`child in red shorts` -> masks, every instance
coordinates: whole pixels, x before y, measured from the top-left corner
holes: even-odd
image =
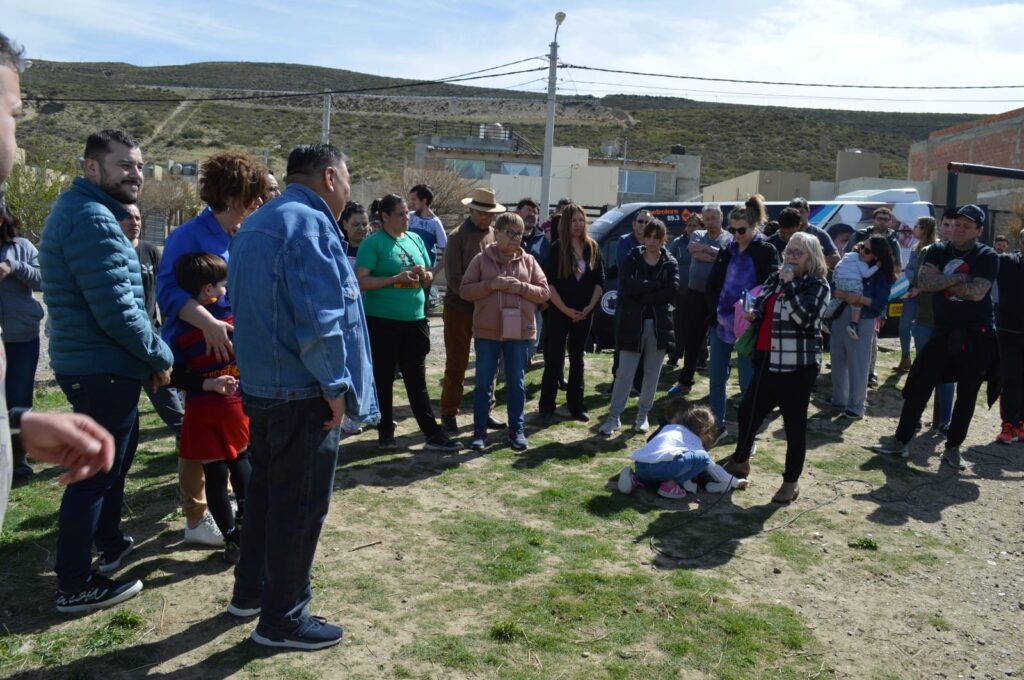
[[[186,391],[185,413],[180,436],[179,457],[202,462],[204,471],[207,502],[211,513],[225,540],[224,560],[233,564],[238,562],[240,541],[239,525],[244,512],[245,492],[252,470],[246,451],[249,439],[249,422],[242,410],[237,367],[233,354],[227,361],[221,361],[213,354],[207,354],[202,330],[191,328],[174,339],[175,364],[171,384]],[[230,324],[234,319],[225,307],[212,304],[226,293],[227,264],[221,257],[207,253],[187,253],[175,262],[174,272],[179,286],[192,295],[213,317]],[[237,514],[233,513],[228,497],[229,476],[237,503]]]

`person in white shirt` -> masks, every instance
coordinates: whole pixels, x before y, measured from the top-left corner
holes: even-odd
[[[618,479],[618,491],[628,495],[640,487],[657,485],[657,495],[672,499],[683,499],[687,493],[696,493],[698,488],[695,478],[702,473],[707,473],[712,479],[705,487],[708,492],[719,493],[736,488],[743,489],[749,486],[749,480],[737,478],[711,460],[707,450],[713,446],[718,434],[714,415],[708,407],[691,405],[686,399],[680,397],[669,401],[665,412],[668,422],[656,431],[644,446],[631,454],[632,464],[623,468]]]

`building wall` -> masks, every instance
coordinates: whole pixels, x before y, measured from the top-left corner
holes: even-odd
[[[948,162],[964,162],[1005,167],[1021,168],[1024,163],[1024,108],[968,122],[932,133],[927,141],[912,144],[908,159],[908,172],[911,180],[928,181],[934,172],[945,172]]]
[[[805,173],[796,173],[776,171],[755,171],[729,180],[705,187],[703,191],[703,201],[729,202],[745,200],[747,196],[758,193],[764,196],[766,200],[773,201],[788,200],[796,196],[807,196],[810,192],[810,176]]]

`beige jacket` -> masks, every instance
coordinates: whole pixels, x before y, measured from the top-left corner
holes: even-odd
[[[474,303],[473,328],[473,338],[501,341],[508,338],[502,338],[502,309],[513,308],[518,310],[521,324],[520,340],[535,340],[537,331],[535,312],[536,306],[548,300],[551,293],[544,272],[533,256],[519,248],[510,261],[503,264],[497,261],[498,244],[490,244],[472,260],[461,281],[460,293],[462,298]],[[513,277],[520,282],[506,291],[493,290],[491,284],[499,275]]]

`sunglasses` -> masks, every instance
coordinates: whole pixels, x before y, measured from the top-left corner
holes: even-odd
[[[729,226],[726,230],[731,234],[735,234],[744,235],[748,232],[748,227],[738,227],[738,228]]]
[[[636,219],[636,224],[643,226],[648,224],[651,222],[648,220],[644,220]]]
[[[509,230],[507,229],[502,231],[507,238],[513,241],[521,241],[524,236],[524,232]]]

